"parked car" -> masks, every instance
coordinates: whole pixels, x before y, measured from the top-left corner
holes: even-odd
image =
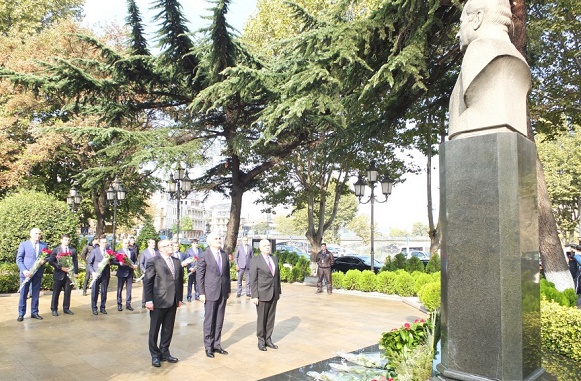
[[[430,259],[430,257],[429,253],[424,252],[420,251],[411,251],[407,256],[408,259],[412,257],[416,257],[420,259],[424,265],[425,266],[426,266]]]
[[[345,273],[349,270],[354,269],[363,271],[364,270],[371,270],[371,261],[369,256],[362,256],[358,255],[356,256],[344,256],[335,258],[333,266],[331,267],[332,271],[340,271]],[[374,272],[377,273],[381,270],[382,264],[376,260],[374,260]]]
[[[310,259],[310,258],[309,254],[299,248],[296,247],[291,245],[281,244],[277,244],[275,248],[277,252],[278,251],[287,251],[296,253],[300,256],[302,256],[308,259]]]

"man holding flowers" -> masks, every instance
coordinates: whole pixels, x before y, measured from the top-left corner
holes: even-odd
[[[126,310],[134,311],[131,305],[132,297],[132,286],[134,275],[134,270],[138,269],[135,264],[137,261],[137,252],[130,249],[130,240],[126,238],[122,240],[122,247],[117,253],[112,263],[118,266],[116,273],[118,279],[117,292],[117,308],[119,312],[123,310],[123,304],[122,295],[124,286],[126,286]]]
[[[21,322],[26,312],[26,301],[30,289],[31,297],[31,317],[40,320],[44,319],[39,314],[39,301],[41,282],[44,270],[44,265],[46,256],[47,244],[40,241],[42,233],[37,227],[30,230],[30,240],[25,241],[20,244],[17,253],[16,262],[20,271],[20,275],[21,285],[18,309],[18,316],[17,321]]]
[[[92,275],[91,303],[93,314],[98,316],[97,303],[99,294],[99,290],[101,295],[100,312],[103,314],[107,314],[106,308],[107,292],[110,276],[110,260],[111,256],[107,252],[107,240],[106,235],[100,235],[99,244],[100,245],[91,252],[87,261],[87,269]]]
[[[51,303],[52,316],[58,316],[58,308],[60,292],[64,289],[63,306],[63,313],[70,315],[74,314],[70,309],[70,300],[72,285],[72,281],[76,282],[76,278],[78,275],[78,262],[76,249],[70,246],[70,236],[64,233],[61,238],[61,245],[54,248],[48,260],[49,264],[55,268],[53,276],[54,285]]]

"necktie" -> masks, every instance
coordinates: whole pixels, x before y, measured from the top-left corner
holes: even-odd
[[[222,273],[222,262],[220,252],[218,252],[216,258],[216,259],[220,273]]]
[[[39,252],[39,244],[37,243],[35,243],[35,258],[38,258]]]
[[[175,278],[175,271],[171,257],[167,257],[166,260],[168,266],[171,272],[173,277]]]
[[[65,247],[64,250],[65,254],[66,253],[70,252],[68,251],[68,247]]]
[[[274,270],[272,260],[270,257],[271,256],[266,256],[267,262],[271,272],[274,277]]]

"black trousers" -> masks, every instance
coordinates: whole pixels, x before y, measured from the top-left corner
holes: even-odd
[[[172,339],[175,320],[176,315],[177,305],[169,308],[156,308],[154,304],[154,310],[150,312],[149,348],[152,358],[161,358],[170,355],[169,348]],[[160,332],[161,330],[161,337],[159,341],[159,346],[157,345]]]
[[[122,296],[124,285],[126,285],[126,306],[130,306],[132,299],[132,291],[133,275],[131,274],[127,277],[118,277],[117,294],[117,305],[122,307]]]
[[[71,290],[72,288],[70,279],[65,275],[63,280],[54,279],[54,285],[52,297],[51,302],[51,311],[58,311],[59,298],[61,291],[65,290],[64,291],[63,304],[63,310],[69,309],[70,305]]]
[[[324,268],[318,267],[317,275],[318,277],[317,287],[317,291],[322,291],[322,282],[324,278],[327,287],[327,291],[328,293],[332,293],[332,286],[331,269],[329,268]]]
[[[259,345],[264,345],[268,342],[272,342],[271,337],[274,329],[275,317],[276,313],[277,299],[273,298],[272,300],[267,302],[259,301],[258,305],[256,306],[257,310],[257,335]]]

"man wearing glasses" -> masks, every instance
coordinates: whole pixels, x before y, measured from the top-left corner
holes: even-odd
[[[160,367],[163,360],[172,363],[178,362],[178,358],[171,356],[169,349],[172,338],[177,308],[182,305],[183,293],[183,269],[178,259],[172,257],[172,246],[169,240],[161,240],[158,245],[160,254],[147,261],[144,281],[145,297],[145,306],[150,312],[149,347],[153,367]],[[161,335],[158,346],[158,338],[161,328]]]
[[[226,302],[231,292],[231,285],[228,256],[222,249],[222,244],[221,239],[216,233],[209,233],[207,240],[209,247],[198,257],[198,268],[196,272],[198,287],[200,301],[204,303],[205,312],[204,317],[204,344],[207,357],[214,358],[214,352],[225,355],[229,353],[221,347],[221,334],[224,318]]]

